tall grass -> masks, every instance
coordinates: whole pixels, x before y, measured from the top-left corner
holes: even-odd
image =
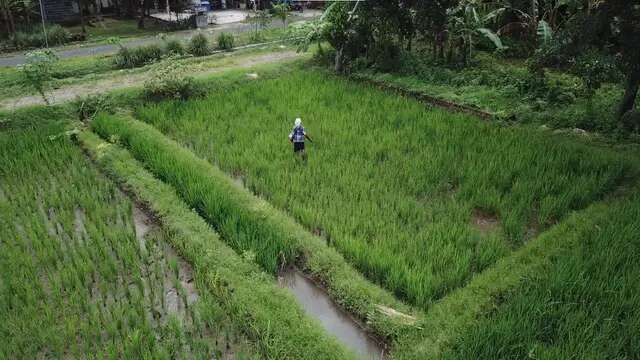
[[[168,358],[172,348],[187,357],[210,358],[225,350],[226,343],[215,344],[215,329],[196,325],[192,314],[218,322],[217,329],[238,343],[239,353],[251,355],[251,347],[243,345],[239,331],[231,325],[224,312],[208,297],[191,305],[194,311],[184,311],[185,303],[175,315],[180,320],[174,327],[182,333],[193,334],[178,343],[162,335],[170,330],[167,324],[168,312],[161,304],[174,273],[167,271],[167,255],[162,249],[163,234],[149,234],[146,239],[146,252],[141,250],[135,237],[131,212],[132,204],[108,181],[99,175],[76,146],[64,136],[49,139],[64,130],[61,123],[51,122],[24,129],[10,129],[0,132],[0,239],[3,248],[0,254],[0,319],[0,358],[91,358]],[[194,346],[197,338],[207,339],[206,345]],[[201,315],[201,307],[206,307],[208,312]]]
[[[469,117],[425,109],[422,104],[345,81],[329,78],[322,72],[297,71],[274,80],[255,81],[235,87],[229,87],[204,100],[155,104],[139,108],[136,115],[238,178],[251,190],[292,215],[309,230],[322,235],[363,273],[414,304],[425,306],[465,283],[473,276],[573,210],[583,208],[613,189],[630,170],[631,165],[613,153],[523,128],[504,128],[479,122]],[[296,162],[286,138],[295,116],[301,116],[315,142],[308,145],[308,164]],[[474,211],[498,217],[500,227],[485,234],[472,225]],[[256,236],[256,249],[262,249],[272,238]],[[192,184],[189,188],[200,189],[203,184]]]

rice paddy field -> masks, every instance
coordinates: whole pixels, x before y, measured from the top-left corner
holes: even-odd
[[[611,151],[524,128],[503,128],[468,117],[437,110],[425,110],[424,104],[335,78],[320,71],[291,71],[276,79],[221,85],[221,90],[205,99],[182,102],[168,102],[138,107],[135,115],[217,166],[280,210],[289,214],[309,231],[323,238],[368,278],[409,303],[424,309],[522,245],[575,211],[603,198],[636,172],[630,160]],[[287,139],[293,118],[300,116],[314,142],[308,145],[308,162],[299,161],[294,157]],[[263,248],[251,247],[265,257],[262,264],[272,269],[278,257],[290,245],[281,242],[266,255]],[[120,135],[117,130],[107,130],[109,121],[101,121],[95,127],[105,136]],[[140,146],[143,157],[153,157],[154,153]]]
[[[0,255],[0,312],[3,320],[0,325],[0,358],[230,358],[252,358],[256,351],[208,292],[199,292],[196,286],[193,269],[167,244],[168,235],[143,214],[114,184],[98,173],[79,148],[66,136],[60,134],[64,129],[59,123],[0,132],[0,213],[0,241],[2,248]]]
[[[132,102],[125,111],[99,114],[88,124],[76,123],[65,107],[38,107],[15,112],[0,128],[0,358],[84,358],[347,359],[364,358],[342,335],[330,331],[280,282],[289,271],[305,277],[352,323],[379,346],[381,359],[634,358],[639,351],[640,307],[640,206],[637,156],[632,152],[579,137],[527,127],[503,126],[464,115],[431,108],[415,100],[294,64],[253,68],[257,76],[247,77],[245,68],[207,80],[208,96],[186,101]],[[314,142],[307,142],[307,159],[295,156],[287,137],[298,115]]]

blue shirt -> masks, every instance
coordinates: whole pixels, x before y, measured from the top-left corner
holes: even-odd
[[[293,129],[289,135],[289,139],[293,141],[294,142],[304,142],[306,133],[303,126],[301,125],[293,128]]]

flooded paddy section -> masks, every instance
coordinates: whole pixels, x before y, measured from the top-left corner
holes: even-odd
[[[320,322],[326,331],[334,336],[348,348],[355,352],[361,359],[385,359],[385,349],[375,339],[368,335],[361,325],[351,316],[337,305],[321,287],[317,286],[314,282],[299,271],[294,269],[290,269],[279,274],[278,281],[281,287],[289,289],[308,315]]]

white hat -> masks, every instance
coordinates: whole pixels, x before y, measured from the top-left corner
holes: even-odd
[[[295,126],[300,126],[302,122],[301,119],[301,117],[300,119],[299,117],[295,119]]]

